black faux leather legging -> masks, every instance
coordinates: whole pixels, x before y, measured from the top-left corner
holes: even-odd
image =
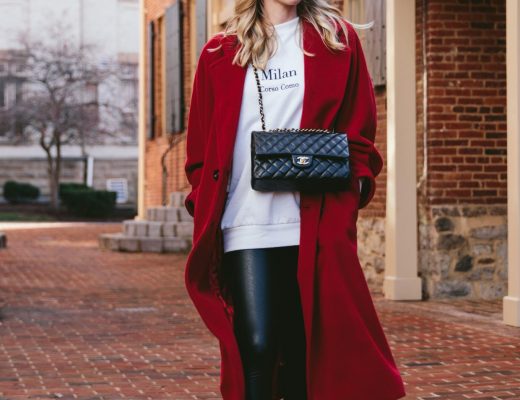
[[[298,245],[277,247],[234,250],[224,253],[223,262],[224,275],[230,285],[232,299],[234,306],[234,329],[244,369],[246,400],[272,400],[273,396],[272,384],[276,361],[277,351],[281,350],[284,362],[281,382],[285,400],[306,400],[305,361],[305,336],[298,284],[296,276],[298,253]]]

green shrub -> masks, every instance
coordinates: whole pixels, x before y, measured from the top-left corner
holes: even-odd
[[[116,202],[116,192],[101,190],[96,190],[86,187],[88,188],[81,188],[65,190],[61,196],[62,201],[70,213],[76,216],[91,218],[106,218],[113,214]]]
[[[76,183],[68,182],[66,183],[60,183],[58,193],[59,191],[59,197],[63,202],[63,198],[67,193],[71,191],[84,190],[92,190],[90,187],[82,183]]]
[[[21,183],[13,181],[8,181],[4,184],[3,191],[3,195],[6,200],[10,203],[23,203],[30,202],[36,200],[40,196],[40,192],[39,188],[30,184],[25,183]]]

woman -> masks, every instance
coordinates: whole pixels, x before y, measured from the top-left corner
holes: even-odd
[[[185,206],[194,219],[193,245],[186,264],[186,287],[206,326],[219,340],[221,355],[220,389],[224,400],[304,399],[313,400],[392,400],[405,396],[403,383],[377,316],[357,255],[356,228],[358,209],[366,206],[374,195],[375,179],[382,167],[382,158],[374,146],[376,122],[374,93],[358,38],[354,30],[326,0],[237,0],[235,14],[225,31],[212,37],[203,48],[196,71],[189,113],[185,171],[192,188],[185,200]],[[250,131],[260,129],[260,114],[253,65],[258,68],[267,128],[320,128],[348,132],[352,178],[348,191],[312,193],[297,192],[260,192],[250,189]]]

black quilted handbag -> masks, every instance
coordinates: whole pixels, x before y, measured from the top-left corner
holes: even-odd
[[[308,128],[298,129],[292,128],[265,130],[265,117],[263,111],[262,97],[257,69],[253,66],[257,83],[262,127],[262,131],[251,131],[251,185],[254,190],[263,191],[294,191],[317,192],[347,190],[350,178],[349,147],[346,133],[336,132],[324,129],[314,129]]]

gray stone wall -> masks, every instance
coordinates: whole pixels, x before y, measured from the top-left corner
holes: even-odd
[[[507,206],[451,206],[449,207],[435,207],[431,209],[425,221],[421,221],[419,227],[419,275],[422,280],[424,299],[461,297],[489,299],[501,298],[507,294]],[[369,286],[375,291],[381,291],[384,278],[385,250],[384,218],[359,218],[358,223],[358,254]]]
[[[420,254],[419,267],[423,282],[425,296],[434,298],[449,297],[467,297],[487,299],[493,299],[503,297],[507,292],[507,211],[506,206],[451,206],[431,208],[431,224],[420,225]]]
[[[48,199],[49,195],[49,184],[46,170],[47,166],[46,161],[41,159],[0,159],[0,201],[3,201],[2,193],[4,183],[9,180],[13,180],[32,184],[40,188],[42,201]],[[95,159],[94,164],[94,173],[93,186],[97,189],[106,189],[106,180],[110,178],[126,178],[128,182],[129,200],[130,204],[137,204],[137,159],[116,159],[112,160],[102,159]],[[84,171],[84,161],[80,159],[69,159],[63,161],[62,175],[61,182],[82,182]]]
[[[385,219],[380,217],[358,218],[357,228],[358,236],[358,254],[367,282],[371,289],[377,292],[381,292],[384,278],[385,264]]]

